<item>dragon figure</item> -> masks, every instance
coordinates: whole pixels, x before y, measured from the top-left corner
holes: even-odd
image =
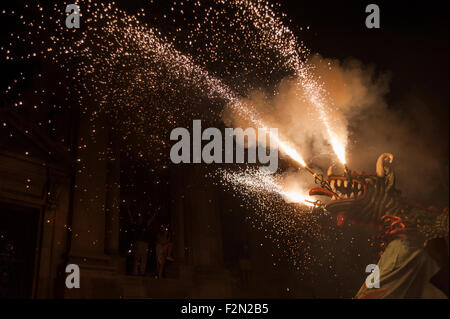
[[[376,174],[357,173],[346,171],[343,175],[334,174],[331,165],[328,171],[328,179],[326,184],[319,188],[310,189],[310,195],[324,195],[330,197],[331,201],[325,205],[325,209],[337,216],[338,225],[342,225],[347,218],[363,224],[371,224],[377,227],[384,240],[384,250],[377,264],[379,271],[379,288],[370,288],[364,283],[354,298],[447,298],[443,292],[448,295],[448,253],[449,219],[448,208],[441,211],[433,207],[427,209],[420,206],[410,204],[395,186],[395,175],[392,165],[394,157],[389,153],[381,154],[376,163]],[[447,275],[447,285],[436,284],[437,279],[441,279]]]

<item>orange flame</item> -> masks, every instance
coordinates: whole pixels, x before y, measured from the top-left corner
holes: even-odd
[[[339,141],[337,137],[333,134],[332,136],[331,134],[331,143],[334,151],[338,158],[341,162],[342,164],[346,164],[345,151],[345,146]]]
[[[291,191],[280,191],[279,193],[287,199],[287,201],[293,202],[296,203],[301,203],[307,206],[313,207],[315,205],[311,202],[306,201],[308,200],[313,200],[309,197],[304,195],[299,192]]]

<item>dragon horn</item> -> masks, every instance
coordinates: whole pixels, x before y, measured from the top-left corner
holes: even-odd
[[[389,163],[392,163],[394,158],[394,156],[390,153],[382,153],[377,160],[376,165],[376,173],[378,177],[385,177],[386,173],[384,165],[385,161],[389,161]]]

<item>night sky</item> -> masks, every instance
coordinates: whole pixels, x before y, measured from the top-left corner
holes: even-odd
[[[376,76],[386,74],[389,78],[388,90],[381,100],[387,105],[379,119],[371,116],[369,121],[387,121],[377,126],[372,137],[359,117],[349,124],[351,140],[349,144],[350,162],[360,169],[373,169],[377,153],[398,149],[400,184],[411,198],[423,201],[425,205],[448,206],[448,130],[449,81],[448,2],[400,1],[377,1],[381,14],[381,29],[369,29],[365,27],[365,7],[370,1],[282,1],[275,11],[288,14],[282,19],[311,52],[327,59],[335,59],[342,62],[357,59],[366,68],[371,68]],[[132,203],[130,207],[138,211],[163,210],[161,222],[167,223],[172,183],[178,186],[182,182],[170,176],[169,145],[168,133],[176,126],[189,126],[195,117],[220,127],[224,126],[220,112],[225,103],[216,97],[209,99],[204,94],[194,93],[189,85],[180,85],[183,77],[170,75],[169,66],[160,69],[147,60],[148,51],[123,46],[133,52],[130,57],[119,57],[121,65],[114,70],[119,73],[93,72],[99,76],[91,81],[78,80],[59,68],[76,68],[86,55],[65,58],[64,51],[60,46],[43,58],[8,61],[4,59],[12,34],[26,34],[26,28],[16,23],[17,19],[6,14],[1,16],[1,55],[0,104],[2,108],[13,108],[26,119],[41,127],[56,141],[65,146],[67,153],[76,158],[81,151],[76,149],[78,118],[88,103],[97,103],[102,92],[110,98],[107,103],[129,107],[105,111],[112,119],[110,124],[125,141],[121,150],[123,199]],[[256,88],[270,90],[289,73],[285,70],[274,71],[273,78],[267,78],[269,62],[261,62],[253,72],[234,74],[233,70],[241,71],[255,62],[243,53],[239,55],[224,48],[224,62],[197,53],[207,51],[203,45],[209,41],[199,36],[197,47],[184,45],[196,30],[188,29],[189,19],[174,22],[161,17],[170,10],[171,1],[118,1],[118,6],[130,14],[136,14],[143,7],[148,15],[140,18],[150,25],[155,24],[165,37],[175,38],[174,47],[193,56],[194,61],[221,79],[241,96]],[[8,127],[2,128],[0,144],[10,151],[25,152],[19,142],[12,141]],[[256,237],[269,246],[261,255],[268,258],[279,258],[278,242],[271,244],[263,233]],[[221,198],[224,209],[239,207],[240,202],[222,189]],[[297,276],[289,261],[283,260],[277,268],[268,263],[268,272],[278,268],[278,273],[288,270],[293,279]],[[18,41],[13,47],[17,56],[35,50],[33,46]],[[1,3],[0,9],[21,11],[28,0],[13,3]],[[142,88],[155,87],[155,94],[130,84],[130,91],[120,91],[130,79],[141,81]],[[348,287],[334,288],[336,294],[351,296],[352,291],[358,284],[358,279]],[[232,232],[234,222],[246,223],[243,217],[236,215],[223,223]],[[46,30],[34,39],[42,39],[54,34],[53,30]],[[93,52],[107,58],[113,50],[102,53],[99,45]],[[148,68],[158,73],[154,86]],[[5,93],[5,88],[17,78],[19,83]],[[62,44],[78,39],[79,35],[75,32]],[[233,245],[226,248],[229,259],[233,259]],[[286,170],[292,163],[283,159],[280,166]],[[124,228],[132,228],[127,217],[123,217]],[[235,226],[242,231],[249,231],[250,226]],[[89,92],[81,102],[79,92]],[[346,248],[341,241],[335,251]],[[308,277],[304,285],[314,285]],[[390,134],[392,125],[398,125],[397,129]],[[104,85],[102,76],[111,80]],[[358,237],[353,231],[347,238]],[[23,101],[24,106],[16,106],[17,101]],[[81,71],[89,70],[89,66],[82,66]],[[318,244],[313,248],[319,251],[322,247]],[[49,57],[54,53],[57,63]],[[250,197],[244,201],[257,202]],[[87,31],[83,23],[80,31]],[[69,34],[63,30],[55,34]]]

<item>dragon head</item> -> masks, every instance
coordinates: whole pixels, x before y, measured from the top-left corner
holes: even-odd
[[[310,195],[320,195],[327,196],[331,199],[325,206],[327,210],[333,213],[342,214],[353,219],[363,222],[371,222],[376,221],[383,216],[398,208],[399,203],[397,199],[399,198],[400,192],[395,189],[395,176],[392,167],[394,156],[389,153],[383,153],[379,157],[376,163],[376,174],[371,174],[351,172],[346,172],[343,174],[335,174],[331,165],[327,173],[328,177],[327,182],[329,187],[314,188],[309,191]]]
[[[340,175],[334,174],[332,166],[328,170],[328,178],[321,188],[314,188],[309,191],[310,195],[322,195],[327,196],[331,199],[325,206],[326,210],[337,215],[337,226],[342,226],[347,218],[364,225],[376,225],[381,234],[382,241],[379,248],[386,247],[387,242],[396,237],[404,238],[408,237],[423,240],[427,250],[443,269],[448,269],[448,249],[444,239],[448,240],[449,228],[449,218],[448,209],[439,210],[432,206],[426,209],[420,205],[412,205],[402,198],[399,191],[395,188],[395,176],[392,166],[394,156],[389,153],[382,153],[376,161],[376,173],[372,174],[346,172]]]

